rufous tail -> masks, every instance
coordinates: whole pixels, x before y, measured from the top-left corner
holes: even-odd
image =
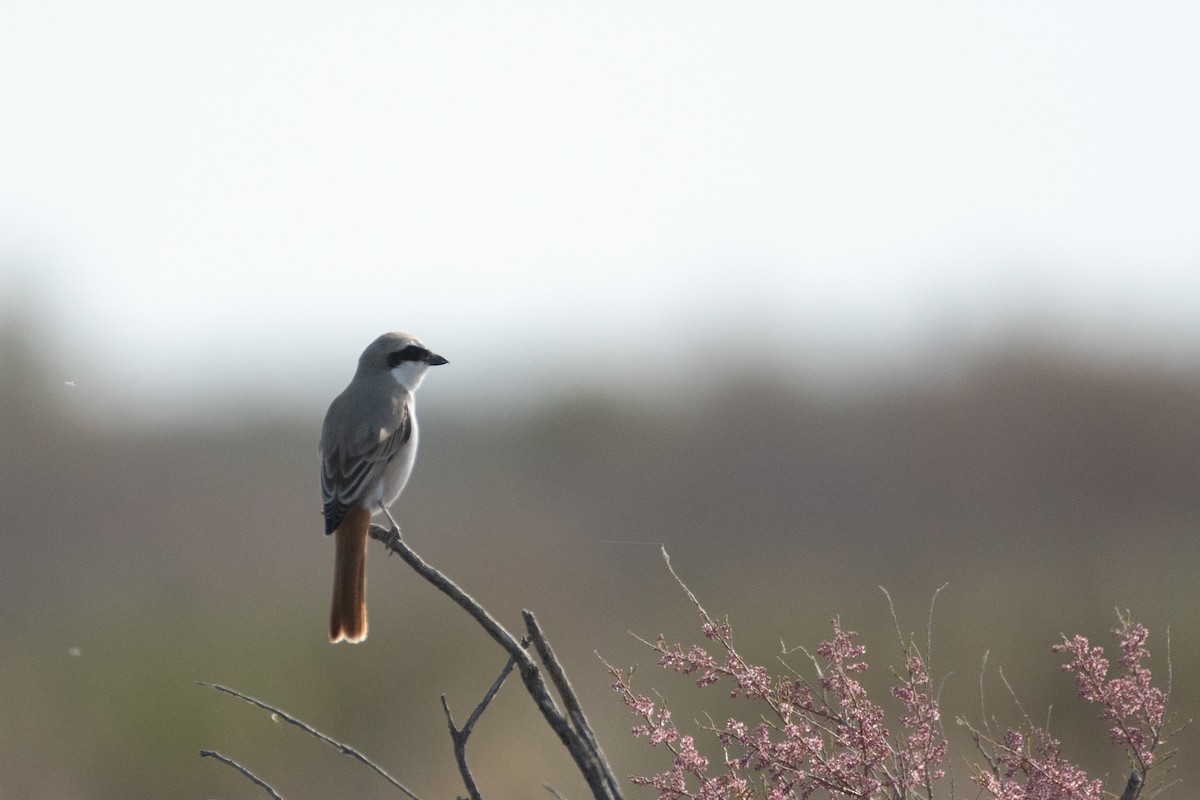
[[[354,643],[363,641],[367,636],[366,584],[365,568],[366,552],[371,514],[366,508],[355,508],[349,512],[334,532],[336,544],[336,557],[329,633],[331,642],[345,641]]]

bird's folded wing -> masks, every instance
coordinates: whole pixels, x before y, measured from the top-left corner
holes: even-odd
[[[334,531],[351,508],[355,507],[381,478],[388,463],[411,436],[411,423],[407,405],[403,405],[396,425],[361,431],[348,442],[343,442],[333,450],[323,453],[321,479],[323,506],[327,534]]]

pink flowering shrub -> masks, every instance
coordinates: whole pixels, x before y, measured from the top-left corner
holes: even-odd
[[[1120,626],[1111,632],[1120,640],[1121,657],[1119,673],[1109,677],[1110,663],[1101,647],[1092,647],[1086,638],[1078,635],[1052,647],[1053,651],[1070,655],[1070,661],[1061,667],[1075,676],[1080,697],[1101,707],[1100,718],[1111,723],[1110,740],[1126,752],[1134,768],[1121,800],[1134,800],[1142,795],[1152,766],[1174,754],[1156,755],[1170,737],[1165,730],[1167,693],[1152,685],[1150,671],[1142,662],[1150,656],[1145,646],[1149,631],[1126,616],[1120,616]],[[1061,757],[1060,744],[1043,729],[1027,722],[1025,732],[1009,729],[999,741],[968,725],[989,767],[978,769],[972,779],[999,800],[1089,800],[1104,797],[1100,780],[1089,779],[1084,772]]]
[[[699,646],[668,645],[661,636],[652,646],[660,654],[659,665],[683,674],[697,675],[696,684],[703,688],[727,679],[731,697],[763,702],[771,711],[770,717],[751,724],[735,719],[706,728],[722,744],[725,759],[715,770],[697,750],[693,737],[679,733],[668,709],[633,691],[623,670],[609,665],[615,688],[642,723],[633,728],[634,735],[647,737],[652,745],[666,744],[674,755],[671,769],[653,777],[632,779],[635,784],[654,786],[661,800],[696,797],[711,800],[763,796],[769,799],[814,796],[863,797],[930,797],[933,782],[942,777],[946,743],[939,731],[939,713],[922,658],[910,647],[905,670],[891,691],[906,711],[898,720],[903,733],[894,739],[885,725],[883,708],[870,700],[856,676],[867,669],[864,647],[854,643],[855,632],[842,630],[838,620],[833,620],[833,637],[820,645],[813,660],[818,676],[815,684],[797,675],[773,676],[764,667],[747,662],[733,646],[729,625],[715,623],[701,610],[704,634],[721,649],[718,657]]]
[[[930,799],[944,772],[947,744],[940,725],[940,711],[925,661],[911,641],[901,640],[905,668],[895,671],[890,693],[902,710],[889,727],[884,708],[869,697],[858,677],[867,670],[864,647],[834,618],[831,637],[808,656],[815,677],[811,680],[788,668],[780,675],[745,659],[734,645],[729,623],[715,621],[683,585],[697,610],[707,645],[668,644],[662,636],[646,644],[657,653],[659,667],[693,677],[699,689],[725,684],[731,697],[753,703],[751,715],[698,726],[721,745],[722,758],[714,762],[700,752],[693,736],[681,733],[666,705],[632,689],[629,672],[607,664],[615,689],[639,721],[631,732],[672,753],[671,768],[651,776],[630,778],[635,785],[652,787],[660,800],[711,800],[841,798],[880,800]],[[1081,697],[1100,705],[1102,718],[1112,723],[1111,740],[1128,751],[1136,769],[1121,800],[1132,800],[1140,795],[1157,749],[1168,739],[1163,731],[1166,694],[1150,684],[1150,671],[1144,667],[1146,629],[1123,618],[1118,630],[1123,654],[1120,673],[1112,678],[1102,648],[1092,648],[1084,637],[1066,640],[1053,648],[1072,657],[1063,668],[1076,676]],[[1000,800],[1101,800],[1102,785],[1061,756],[1060,743],[1027,721],[1025,731],[1011,730],[996,738],[960,719],[971,733],[987,765],[976,768],[971,779],[987,794]]]
[[[1139,772],[1145,774],[1154,763],[1156,750],[1162,739],[1165,720],[1166,693],[1151,685],[1151,672],[1141,663],[1150,655],[1144,646],[1148,636],[1147,628],[1121,616],[1121,627],[1113,630],[1113,635],[1119,638],[1121,647],[1120,672],[1116,677],[1108,678],[1109,664],[1102,647],[1090,647],[1087,638],[1078,635],[1053,647],[1053,651],[1070,654],[1073,659],[1062,670],[1074,673],[1081,698],[1101,706],[1101,718],[1112,723],[1110,738],[1112,742],[1127,749]]]
[[[772,800],[813,797],[931,798],[934,782],[942,777],[947,744],[940,731],[940,714],[923,658],[911,643],[905,643],[905,670],[897,673],[891,693],[903,709],[896,736],[886,726],[884,709],[869,698],[858,676],[867,669],[864,647],[854,642],[856,635],[833,620],[833,635],[808,656],[816,674],[812,682],[795,671],[781,676],[745,659],[734,646],[729,624],[716,622],[687,591],[700,615],[701,629],[711,646],[668,644],[662,636],[649,645],[659,654],[659,666],[695,678],[697,686],[704,689],[725,681],[731,697],[753,702],[768,712],[752,722],[735,719],[703,727],[720,742],[725,757],[715,766],[697,750],[694,737],[680,733],[666,707],[634,691],[624,670],[609,665],[614,688],[641,722],[632,729],[635,736],[645,736],[652,745],[665,745],[673,755],[671,769],[653,776],[632,778],[633,784],[653,786],[661,799],[698,798],[709,800],[762,797]]]
[[[977,744],[989,763],[989,768],[978,768],[973,778],[977,784],[998,800],[1099,800],[1104,796],[1101,780],[1089,779],[1085,772],[1061,757],[1059,742],[1051,738],[1046,731],[1031,725],[1029,735],[1014,729],[1006,731],[1001,742],[991,742],[991,751],[977,738]]]

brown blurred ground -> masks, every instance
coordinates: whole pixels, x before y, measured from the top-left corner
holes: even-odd
[[[1200,379],[1151,365],[1102,368],[1042,351],[1015,348],[976,358],[950,379],[887,383],[845,392],[804,392],[762,373],[651,403],[583,395],[554,398],[516,418],[479,419],[424,405],[422,458],[398,511],[408,541],[516,629],[522,606],[535,610],[559,651],[620,775],[666,767],[666,754],[637,741],[594,651],[619,664],[641,663],[638,686],[659,688],[683,723],[721,705],[676,676],[662,674],[626,632],[696,639],[693,615],[657,559],[659,541],[710,611],[728,614],[745,651],[770,664],[779,644],[816,644],[833,616],[862,633],[876,680],[899,661],[881,585],[890,589],[906,629],[924,632],[930,596],[945,581],[934,622],[934,671],[944,677],[943,714],[977,716],[979,659],[989,650],[1035,718],[1054,704],[1052,730],[1088,769],[1122,776],[1127,768],[1048,650],[1061,633],[1083,633],[1108,646],[1117,606],[1151,627],[1152,669],[1166,679],[1166,630],[1171,632],[1176,712],[1185,720],[1200,706],[1196,565],[1200,562]],[[463,717],[502,666],[501,654],[459,612],[376,546],[368,559],[371,636],[364,646],[330,646],[323,640],[333,552],[319,525],[315,445],[322,409],[292,420],[253,408],[206,425],[134,434],[133,416],[83,424],[36,364],[37,344],[10,328],[0,356],[0,798],[248,797],[256,791],[227,768],[197,757],[201,748],[218,749],[254,770],[288,797],[395,797],[379,778],[312,740],[194,682],[220,682],[272,702],[370,754],[424,798],[461,794],[437,696]],[[575,798],[585,794],[564,753],[513,682],[478,726],[469,751],[480,782],[495,797],[542,797],[544,782]],[[1177,796],[1193,796],[1200,783],[1193,733],[1181,739]],[[1018,717],[992,673],[990,710],[1006,722]]]

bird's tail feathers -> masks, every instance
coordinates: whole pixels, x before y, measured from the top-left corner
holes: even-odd
[[[367,635],[366,581],[365,568],[366,552],[371,514],[367,509],[358,506],[349,512],[334,532],[336,545],[335,569],[329,632],[331,642],[345,641],[353,643],[364,641]]]

